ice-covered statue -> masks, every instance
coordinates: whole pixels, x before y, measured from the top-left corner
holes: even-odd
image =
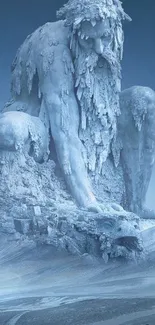
[[[12,66],[12,85],[11,90],[12,98],[4,108],[0,121],[0,134],[3,138],[4,144],[12,141],[12,136],[8,139],[10,132],[10,117],[14,122],[14,128],[19,127],[15,120],[18,114],[26,114],[21,117],[23,128],[18,129],[18,139],[23,143],[23,130],[26,129],[25,148],[22,152],[26,154],[28,160],[34,158],[38,165],[32,165],[31,173],[35,174],[35,184],[37,188],[38,167],[42,178],[40,187],[44,197],[48,197],[53,180],[51,163],[53,156],[57,167],[59,166],[69,192],[77,205],[89,211],[105,212],[105,206],[110,206],[113,211],[123,214],[123,208],[141,216],[146,213],[143,207],[148,186],[150,180],[155,153],[155,94],[153,90],[139,86],[121,92],[121,65],[124,38],[122,24],[123,20],[130,20],[129,16],[125,13],[119,0],[69,0],[67,4],[59,10],[58,17],[64,19],[53,23],[47,23],[28,36],[18,51]],[[32,135],[37,138],[33,140],[27,124],[27,120],[34,125]],[[35,146],[39,151],[40,161],[36,159]],[[56,188],[58,179],[55,175],[53,187]],[[45,132],[47,132],[47,141],[43,141]],[[44,145],[40,147],[40,135]],[[28,189],[33,186],[29,181]],[[13,148],[18,151],[20,145]],[[6,150],[11,150],[7,143]],[[62,185],[57,192],[61,193]],[[3,153],[5,150],[4,145],[2,145]]]

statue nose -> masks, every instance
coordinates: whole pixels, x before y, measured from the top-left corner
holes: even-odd
[[[103,44],[101,38],[97,38],[96,40],[95,38],[95,45],[94,43],[96,53],[98,54],[102,54],[103,52]]]

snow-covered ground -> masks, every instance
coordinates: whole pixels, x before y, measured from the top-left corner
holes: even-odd
[[[67,254],[57,252],[50,246],[44,245],[36,247],[34,243],[25,240],[22,245],[17,242],[9,241],[7,237],[1,237],[0,242],[0,325],[64,325],[68,324],[77,325],[117,325],[121,324],[140,325],[146,324],[155,325],[155,235],[155,227],[144,232],[147,248],[149,248],[149,252],[147,260],[138,265],[134,264],[123,264],[111,262],[105,265],[101,260],[96,260],[86,256],[82,258],[70,256]]]

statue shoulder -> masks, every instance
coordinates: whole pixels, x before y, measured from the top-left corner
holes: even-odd
[[[32,89],[34,77],[37,73],[40,81],[45,77],[50,71],[53,75],[58,70],[62,70],[59,65],[63,66],[63,69],[67,68],[67,75],[68,73],[72,74],[73,68],[72,59],[69,46],[69,29],[64,25],[64,21],[59,21],[52,23],[47,23],[39,28],[34,32],[26,38],[26,39],[19,49],[12,65],[12,94],[20,94],[23,87],[28,89],[29,94]]]
[[[28,58],[32,52],[32,49],[35,56],[37,54],[43,55],[41,54],[45,51],[49,51],[55,47],[59,45],[61,46],[68,47],[68,39],[69,29],[64,25],[64,21],[59,21],[55,22],[51,22],[47,23],[35,30],[32,34],[28,35],[24,42],[23,43],[19,48],[16,55],[15,59],[12,65],[12,69],[13,71],[19,56],[22,61],[22,58],[24,58],[24,54]]]
[[[38,28],[32,35],[39,37],[40,42],[45,42],[48,46],[48,44],[51,46],[55,46],[59,44],[63,44],[67,46],[68,46],[68,39],[69,29],[66,27],[65,26],[64,21],[60,20],[62,21],[53,22],[49,22]]]
[[[22,45],[22,46],[26,46],[26,44],[30,42],[35,43],[43,44],[47,46],[55,46],[59,44],[69,45],[68,44],[68,38],[69,30],[65,25],[63,20],[55,22],[48,22],[42,26],[41,26],[35,30],[32,34],[28,35],[23,44]]]
[[[146,115],[151,111],[151,107],[155,107],[155,92],[151,88],[142,86],[133,86],[121,92],[120,97],[120,102],[121,114],[120,121],[122,120],[123,121],[123,125],[125,125],[125,123],[131,127],[131,122],[132,124],[134,120],[134,124],[139,131],[140,131],[144,122]],[[130,124],[129,125],[129,120],[130,120]]]

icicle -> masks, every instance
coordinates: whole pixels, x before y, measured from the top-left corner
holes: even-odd
[[[41,90],[39,84],[38,87],[38,98],[41,99]]]
[[[76,26],[80,24],[83,19],[83,17],[79,17],[75,19],[74,23]]]
[[[89,170],[94,171],[95,171],[96,163],[96,148],[94,147],[92,147],[92,151],[90,152],[89,163]]]
[[[86,130],[86,115],[84,110],[82,108],[81,113],[81,126],[83,130]]]
[[[93,27],[95,27],[97,22],[95,21],[97,20],[91,20],[91,23]]]
[[[14,92],[18,95],[20,95],[21,91],[21,83],[20,76],[16,76],[15,84],[13,85],[15,85],[14,90]]]
[[[80,77],[78,77],[75,84],[75,88],[77,88],[79,86],[80,82]]]
[[[79,86],[77,90],[77,95],[79,102],[81,100],[83,92],[83,89]]]
[[[98,167],[98,171],[100,175],[102,172],[102,168],[103,164],[105,161],[105,157],[103,152],[101,152],[99,156]]]
[[[95,130],[94,138],[94,142],[97,146],[98,145],[100,144],[102,139],[101,140],[101,135],[100,131],[97,131]]]
[[[70,38],[70,51],[72,49],[73,43],[73,34]]]

